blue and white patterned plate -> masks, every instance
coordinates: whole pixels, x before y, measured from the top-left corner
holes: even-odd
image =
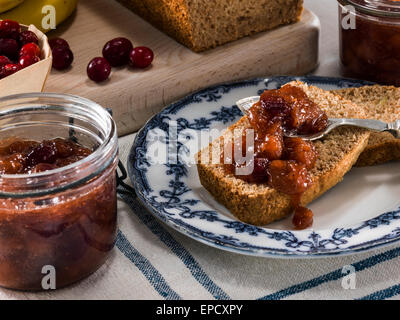
[[[151,119],[137,135],[128,162],[129,173],[138,196],[155,216],[177,230],[201,242],[222,249],[244,254],[268,257],[320,257],[354,253],[391,243],[400,239],[400,163],[395,162],[379,166],[366,168],[354,168],[345,176],[344,180],[310,205],[315,215],[313,228],[301,231],[293,231],[291,223],[291,217],[264,227],[257,227],[240,222],[230,214],[228,210],[216,202],[213,198],[200,184],[196,167],[192,162],[194,154],[209,142],[199,138],[199,133],[216,129],[221,130],[228,127],[242,116],[240,110],[233,104],[240,98],[259,94],[266,88],[270,89],[279,87],[285,83],[297,79],[325,89],[334,89],[369,84],[361,81],[311,76],[313,77],[277,77],[266,79],[257,79],[212,87],[193,94],[169,106]],[[168,161],[159,162],[160,157],[166,159],[168,147],[175,147],[181,157],[177,163],[164,164]],[[171,130],[171,123],[175,126],[176,130]],[[176,144],[174,136],[179,138]]]

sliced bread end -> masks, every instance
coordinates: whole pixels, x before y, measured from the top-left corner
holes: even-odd
[[[336,94],[343,98],[351,101],[357,104],[364,113],[366,118],[381,120],[388,122],[394,121],[400,119],[400,88],[392,86],[384,86],[375,85],[371,86],[365,86],[358,88],[349,88],[332,91]],[[380,164],[394,160],[400,160],[400,139],[396,139],[389,133],[376,133],[372,132],[370,136],[368,144],[366,148],[362,153],[356,163],[356,166],[371,166]]]

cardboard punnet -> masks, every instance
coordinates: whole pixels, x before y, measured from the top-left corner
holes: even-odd
[[[52,55],[47,36],[39,30],[33,25],[27,26],[21,25],[22,30],[29,30],[35,33],[39,39],[39,45],[41,49],[41,61],[38,62],[11,75],[0,80],[0,97],[15,94],[34,92],[39,92],[43,91],[44,86],[52,66]]]

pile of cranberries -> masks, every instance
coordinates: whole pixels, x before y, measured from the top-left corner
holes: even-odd
[[[0,22],[0,79],[10,75],[39,61],[41,53],[38,37],[32,31],[21,31],[21,27],[18,22],[10,20],[4,20]],[[103,57],[96,57],[91,60],[87,67],[87,73],[89,78],[96,82],[101,82],[107,80],[110,75],[112,67],[121,67],[128,64],[132,67],[137,68],[146,68],[153,62],[154,54],[152,50],[144,46],[134,47],[130,40],[122,37],[118,37],[107,42],[104,46],[102,52]],[[59,70],[64,70],[69,68],[74,60],[74,56],[69,44],[65,39],[59,38],[52,38],[49,42],[53,58],[53,68]]]
[[[96,57],[91,60],[88,65],[87,70],[88,77],[95,82],[101,82],[106,80],[110,75],[112,67],[120,67],[129,64],[133,67],[138,68],[146,68],[152,63],[154,56],[153,51],[146,47],[134,47],[131,41],[123,37],[119,37],[111,40],[106,43],[102,51],[103,57]]]
[[[27,30],[23,32],[19,23],[12,20],[2,20],[0,23],[0,79],[4,78],[21,70],[39,61],[40,61],[41,50],[38,45],[39,41],[38,37],[32,32]]]
[[[94,57],[89,63],[87,67],[87,74],[90,79],[96,82],[101,82],[107,80],[110,76],[112,67],[121,67],[128,64],[132,67],[137,68],[146,68],[153,62],[154,55],[152,50],[144,46],[134,47],[132,43],[128,38],[118,37],[107,42],[104,46],[102,52],[103,57]],[[60,70],[67,69],[73,61],[74,57],[69,45],[67,41],[61,38],[54,38],[49,41],[53,56],[53,68]]]

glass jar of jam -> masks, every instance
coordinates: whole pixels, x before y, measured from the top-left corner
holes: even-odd
[[[55,138],[57,142],[67,141],[81,156],[62,165],[42,170],[32,170],[16,174],[0,174],[0,286],[23,290],[38,290],[63,287],[85,277],[101,266],[109,255],[114,245],[117,228],[116,168],[118,160],[118,143],[115,124],[111,117],[105,109],[93,102],[79,97],[56,94],[33,93],[5,97],[0,99],[0,150],[4,149],[10,141],[48,141]],[[46,148],[39,149],[42,159],[49,159]],[[10,159],[0,156],[0,163],[4,164]],[[91,152],[82,153],[79,146]]]
[[[348,77],[358,78],[362,79],[390,85],[400,86],[400,1],[396,0],[338,0],[339,6],[340,52],[343,74]]]

